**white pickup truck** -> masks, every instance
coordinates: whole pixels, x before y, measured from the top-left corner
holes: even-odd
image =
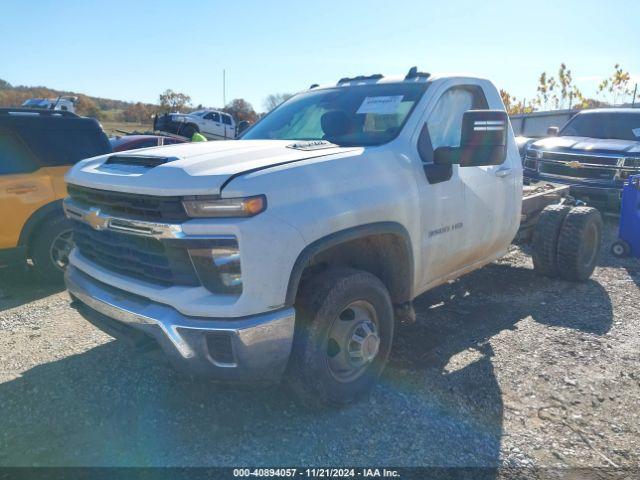
[[[67,174],[69,196],[64,203],[67,214],[75,223],[75,245],[65,279],[74,305],[89,321],[116,337],[129,338],[141,347],[160,346],[179,370],[217,380],[253,382],[276,381],[283,377],[297,394],[309,403],[345,404],[370,390],[388,359],[396,323],[414,318],[412,300],[423,292],[495,260],[506,252],[520,227],[522,199],[522,165],[500,94],[489,80],[464,76],[434,77],[412,68],[405,77],[385,78],[380,75],[342,79],[334,86],[314,87],[291,98],[260,121],[238,141],[174,145],[92,158],[79,163]],[[596,209],[555,205],[534,218],[541,229],[533,234],[534,263],[542,273],[577,280],[589,277],[594,267],[600,240],[601,221]]]
[[[154,119],[154,130],[164,131],[190,138],[196,133],[200,133],[210,140],[227,140],[236,138],[238,130],[235,120],[232,115],[217,110],[203,109],[188,113],[171,113],[159,116]]]

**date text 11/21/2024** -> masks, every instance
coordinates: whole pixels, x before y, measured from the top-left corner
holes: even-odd
[[[256,469],[243,468],[243,469],[233,469],[233,476],[238,478],[245,477],[267,478],[272,477],[280,478],[282,477],[325,478],[400,478],[400,474],[397,470],[384,468],[308,468],[301,469],[295,468],[268,468],[264,469],[260,468]]]

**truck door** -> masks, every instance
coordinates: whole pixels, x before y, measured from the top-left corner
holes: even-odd
[[[235,137],[235,126],[233,120],[231,116],[227,114],[222,114],[222,121],[225,129],[225,133],[224,134],[226,139],[234,139]]]
[[[468,109],[467,100],[449,89],[439,97],[431,110],[420,132],[417,145],[423,168],[419,175],[424,175],[424,181],[419,182],[420,186],[422,249],[422,272],[421,285],[425,287],[440,278],[458,269],[460,264],[459,257],[465,243],[463,239],[465,232],[464,190],[459,165],[441,166],[433,164],[433,151],[439,146],[454,146],[460,139],[462,114]]]
[[[2,228],[0,228],[0,249],[17,247],[19,237],[26,221],[37,209],[56,198],[50,175],[48,173],[46,168],[42,168],[35,156],[23,141],[12,131],[0,129],[0,218],[2,218]]]
[[[203,117],[205,121],[205,127],[202,132],[218,140],[225,138],[225,128],[222,122],[221,116],[219,112],[209,112]]]
[[[510,165],[514,160],[513,151],[514,145],[508,144],[506,160],[500,165],[464,167],[459,168],[459,173],[464,189],[465,226],[464,230],[466,242],[460,257],[463,267],[497,254],[508,248],[518,227],[520,204],[516,189],[517,165]],[[470,109],[489,109],[485,94],[480,86],[469,85],[458,88],[459,94],[466,96],[466,103],[470,105]],[[512,143],[513,135],[507,135],[508,141]],[[508,124],[501,128],[510,128]],[[461,120],[456,120],[461,127]]]
[[[423,239],[423,287],[505,249],[511,241],[512,228],[519,206],[515,200],[515,185],[508,169],[503,166],[462,167],[458,165],[444,166],[433,164],[433,151],[439,147],[458,147],[460,143],[463,115],[469,109],[488,109],[488,104],[481,87],[474,85],[459,85],[447,89],[440,95],[430,112],[419,137],[418,148],[427,180],[423,185],[421,218]]]

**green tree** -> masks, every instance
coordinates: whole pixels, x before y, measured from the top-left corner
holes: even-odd
[[[179,111],[190,105],[191,100],[190,96],[182,93],[176,92],[170,89],[168,89],[159,95],[159,102],[161,111]]]

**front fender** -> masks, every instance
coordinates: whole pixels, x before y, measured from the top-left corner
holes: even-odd
[[[319,239],[306,246],[298,256],[295,262],[289,279],[285,303],[287,305],[294,305],[303,271],[311,264],[312,259],[320,253],[330,248],[346,242],[374,235],[389,234],[396,235],[403,239],[408,257],[407,288],[408,289],[407,296],[411,295],[410,289],[413,284],[414,273],[413,269],[414,263],[412,253],[411,236],[404,226],[396,222],[376,222],[357,226],[335,232]]]

